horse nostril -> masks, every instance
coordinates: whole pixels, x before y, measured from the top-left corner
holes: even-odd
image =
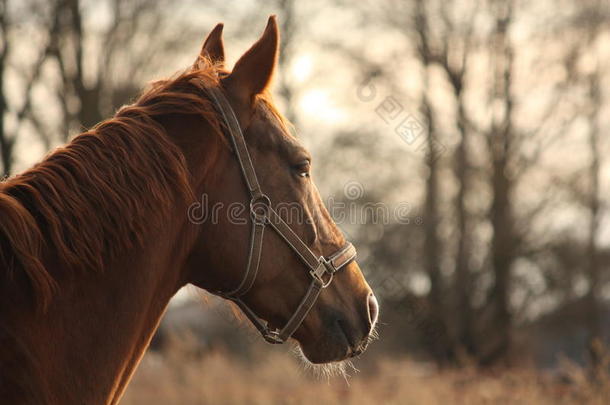
[[[372,292],[368,297],[368,311],[369,319],[371,327],[371,331],[374,328],[378,318],[379,311],[379,307],[378,302],[376,298]]]

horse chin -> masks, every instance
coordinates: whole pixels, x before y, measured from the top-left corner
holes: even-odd
[[[376,333],[370,333],[365,342],[357,347],[351,343],[350,335],[343,326],[343,322],[330,322],[330,326],[321,331],[306,328],[302,329],[300,334],[293,336],[294,341],[298,342],[298,354],[307,364],[314,365],[334,365],[339,364],[351,358],[358,356],[363,353],[371,339],[375,337]]]
[[[299,345],[299,351],[303,358],[312,364],[326,364],[338,362],[345,360],[349,358],[349,348],[346,346],[341,346],[331,347],[325,345],[323,349],[316,347],[309,348],[308,346]]]
[[[305,353],[301,345],[297,344],[294,348],[294,353],[301,361],[301,363],[305,369],[312,373],[315,377],[328,379],[332,377],[341,377],[347,380],[351,372],[357,372],[357,370],[347,356],[345,356],[340,360],[318,361],[319,359],[314,355],[312,356]]]

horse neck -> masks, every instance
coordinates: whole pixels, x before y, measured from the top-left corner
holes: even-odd
[[[26,303],[16,303],[15,310],[0,309],[0,343],[6,350],[0,349],[0,397],[11,403],[80,403],[95,404],[117,403],[151,339],[170,299],[189,280],[183,271],[189,250],[196,238],[195,231],[187,216],[187,202],[174,206],[172,217],[165,222],[162,229],[153,230],[143,238],[144,246],[115,259],[103,272],[85,272],[63,280],[59,291],[44,314],[32,312],[25,315],[17,309],[25,307]],[[203,168],[202,158],[195,159],[197,152],[190,148],[189,170],[193,172]],[[200,145],[203,151],[205,147],[202,139]]]
[[[101,273],[93,272],[76,275],[62,283],[59,290],[45,313],[14,311],[0,314],[0,344],[5,350],[0,349],[0,397],[11,403],[41,402],[37,399],[43,398],[45,403],[114,403],[119,397],[148,344],[170,299],[184,283],[183,276],[179,270],[186,256],[183,250],[170,247],[177,245],[168,242],[184,232],[184,225],[170,221],[161,233],[147,236],[147,245],[116,260]],[[24,308],[19,304],[14,308]]]

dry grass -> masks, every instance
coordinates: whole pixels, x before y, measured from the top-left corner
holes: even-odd
[[[407,359],[380,359],[365,371],[351,373],[352,377],[347,380],[340,377],[324,379],[314,377],[295,357],[283,352],[264,351],[249,362],[238,360],[222,350],[214,350],[201,355],[193,355],[183,340],[164,355],[149,353],[144,358],[122,401],[122,405],[193,404],[416,404],[599,404],[610,404],[610,380],[595,385],[590,383],[582,369],[567,363],[562,368],[561,377],[531,370],[520,370],[481,373],[472,369],[437,372],[431,368]]]

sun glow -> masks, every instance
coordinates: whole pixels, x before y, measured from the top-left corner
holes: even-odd
[[[313,68],[313,57],[309,54],[305,54],[297,57],[292,66],[291,73],[293,80],[298,83],[302,83],[306,81],[310,76],[312,72]]]
[[[307,91],[302,95],[299,102],[299,106],[303,114],[313,120],[322,121],[335,124],[339,121],[344,121],[346,117],[345,112],[340,109],[332,99],[327,91],[318,88]]]

